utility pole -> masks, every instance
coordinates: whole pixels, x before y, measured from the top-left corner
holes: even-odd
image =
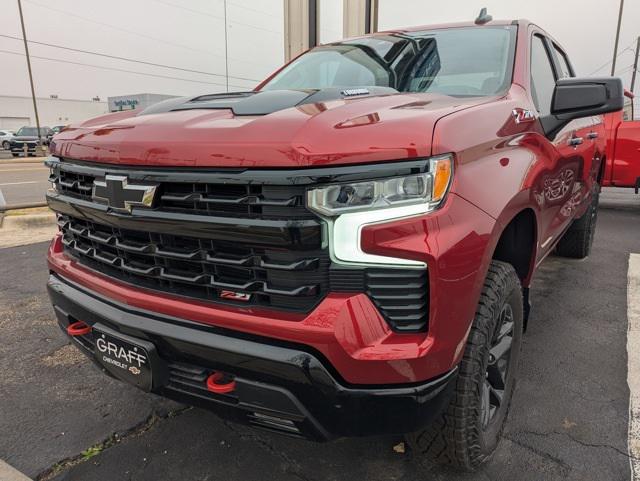
[[[42,142],[39,118],[36,99],[32,72],[29,53],[28,44],[22,8],[21,0],[17,0],[18,4],[23,37],[25,52],[26,57],[32,97],[34,111],[35,115],[38,138],[38,150],[42,151]]]
[[[615,76],[615,71],[616,63],[618,52],[619,37],[620,33],[622,17],[623,12],[624,0],[620,0],[620,6],[617,27],[613,56],[612,67],[611,72],[611,76]]]
[[[228,1],[224,0],[224,25],[225,43],[224,41],[225,49],[225,68],[226,88],[226,92],[229,92],[229,80],[228,57],[228,40],[227,17],[227,2]]]
[[[637,42],[635,54],[635,58],[633,68],[630,89],[631,92],[634,93],[634,91],[636,76],[638,69],[638,59],[640,55],[640,37],[638,37]]]

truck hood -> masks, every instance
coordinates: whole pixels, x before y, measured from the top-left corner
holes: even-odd
[[[108,114],[68,128],[56,135],[51,149],[53,154],[61,157],[107,163],[133,165],[203,167],[302,167],[398,160],[430,155],[433,130],[438,119],[448,114],[491,100],[485,97],[457,98],[436,94],[399,93],[389,89],[349,98],[324,91],[299,91],[253,92],[205,96],[192,99],[171,99],[141,112],[131,111]]]

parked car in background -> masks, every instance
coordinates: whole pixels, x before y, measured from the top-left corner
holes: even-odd
[[[0,144],[3,150],[9,150],[10,148],[10,140],[14,137],[14,133],[12,131],[8,130],[0,130]]]
[[[37,127],[32,127],[26,126],[19,129],[15,136],[9,140],[9,147],[14,157],[17,157],[24,154],[26,149],[27,155],[36,155],[36,153],[38,142],[38,131]],[[40,139],[43,145],[49,145],[49,135],[52,130],[48,127],[40,127]]]
[[[529,310],[528,291],[538,267],[551,252],[574,258],[588,257],[596,228],[601,164],[606,145],[602,115],[623,109],[623,88],[620,78],[576,78],[564,48],[541,28],[525,20],[494,21],[482,14],[475,23],[416,27],[380,33],[319,46],[296,58],[252,91],[172,99],[147,108],[109,114],[73,125],[56,135],[48,163],[54,188],[47,192],[48,205],[58,213],[59,230],[50,246],[48,290],[60,325],[75,345],[110,375],[142,389],[213,410],[226,417],[275,432],[318,440],[349,436],[405,434],[417,457],[472,470],[490,457],[500,439],[516,383],[518,361]]]
[[[612,113],[605,116],[605,127],[607,143],[606,160],[602,174],[602,186],[608,186],[634,188],[636,195],[640,190],[640,120],[635,120],[633,100],[634,96],[630,91],[625,91],[625,105],[622,111]]]

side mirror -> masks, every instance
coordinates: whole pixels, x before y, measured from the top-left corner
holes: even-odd
[[[621,79],[613,77],[600,77],[596,78],[566,78],[558,80],[555,87],[551,107],[551,114],[541,119],[543,127],[548,137],[552,138],[567,124],[574,119],[609,113],[622,110],[624,105],[624,89]]]

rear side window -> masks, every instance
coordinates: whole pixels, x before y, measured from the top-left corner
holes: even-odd
[[[551,103],[556,80],[550,59],[543,41],[542,37],[535,35],[532,40],[531,63],[531,92],[534,103],[539,113],[543,116],[549,115],[551,110]]]

